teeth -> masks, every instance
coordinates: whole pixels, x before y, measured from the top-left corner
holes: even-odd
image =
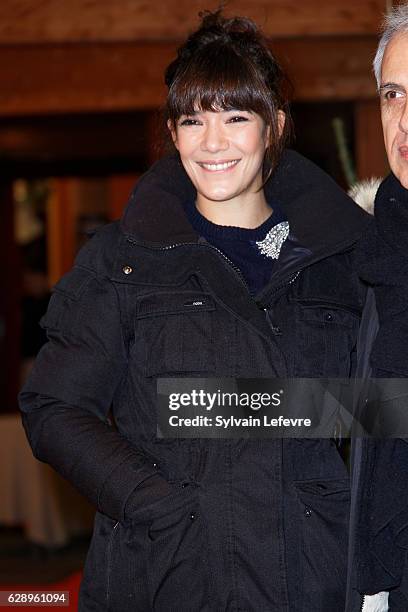
[[[224,170],[228,168],[237,164],[239,160],[233,160],[228,162],[217,164],[213,164],[201,163],[200,165],[206,169],[212,171],[220,170]]]

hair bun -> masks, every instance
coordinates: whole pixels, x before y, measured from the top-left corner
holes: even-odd
[[[167,68],[165,72],[165,83],[169,89],[174,79],[180,61],[185,62],[199,49],[204,47],[209,44],[217,42],[227,44],[232,43],[238,48],[243,48],[246,50],[250,42],[256,42],[260,43],[262,37],[255,23],[248,18],[242,17],[225,18],[222,14],[222,7],[214,11],[205,10],[199,12],[201,23],[200,27],[188,37],[186,41],[177,51],[177,57]]]

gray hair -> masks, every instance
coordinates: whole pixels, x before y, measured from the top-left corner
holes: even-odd
[[[375,57],[373,61],[373,68],[378,88],[380,87],[381,81],[381,71],[384,54],[388,44],[395,35],[401,33],[408,33],[408,4],[407,3],[395,7],[386,15],[382,25],[382,35],[380,39]]]

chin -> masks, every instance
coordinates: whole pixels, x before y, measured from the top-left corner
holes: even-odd
[[[232,194],[224,192],[219,192],[211,193],[201,192],[201,194],[205,199],[216,202],[221,202],[229,200],[233,198],[235,194]]]
[[[399,177],[399,180],[401,184],[404,188],[408,190],[408,169],[407,171],[403,173],[401,177]]]
[[[401,184],[405,189],[408,189],[408,167],[399,167],[394,170],[393,171],[395,175]]]

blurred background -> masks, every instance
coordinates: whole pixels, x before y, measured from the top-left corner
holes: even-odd
[[[213,0],[2,0],[0,4],[0,257],[2,275],[0,317],[0,588],[60,588],[71,592],[71,609],[76,610],[76,592],[92,527],[93,509],[47,466],[32,459],[17,413],[17,394],[45,337],[37,323],[45,311],[52,285],[70,266],[88,231],[120,216],[132,185],[160,154],[164,139],[159,110],[166,94],[162,74],[186,35],[197,27],[199,10],[217,8],[219,3]],[[393,3],[383,0],[229,0],[224,14],[251,16],[272,39],[271,47],[288,71],[294,86],[293,114],[296,134],[292,147],[316,162],[346,188],[356,179],[387,174],[375,84],[370,67],[383,14]]]

